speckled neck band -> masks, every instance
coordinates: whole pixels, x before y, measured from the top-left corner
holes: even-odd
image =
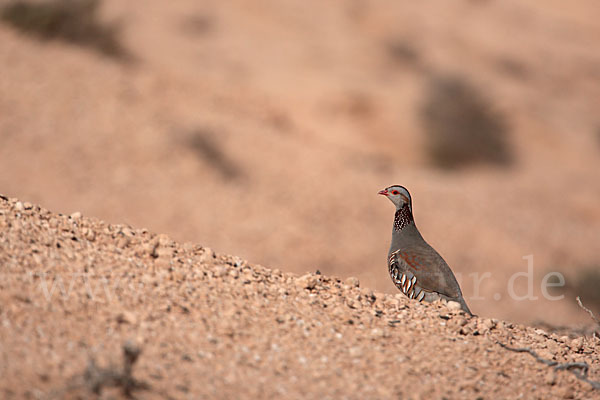
[[[400,209],[396,211],[394,221],[394,231],[400,231],[409,224],[413,222],[413,218],[412,213],[409,206],[406,204]]]

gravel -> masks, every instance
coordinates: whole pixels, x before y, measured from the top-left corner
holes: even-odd
[[[440,303],[420,304],[399,295],[382,294],[361,286],[356,278],[343,279],[311,272],[300,276],[252,264],[235,256],[217,254],[207,247],[190,243],[179,244],[166,236],[128,226],[108,224],[77,212],[69,216],[56,214],[30,203],[0,198],[0,398],[120,398],[130,391],[137,398],[416,398],[600,398],[600,392],[568,371],[554,371],[528,354],[509,352],[497,342],[513,347],[529,347],[541,357],[561,362],[585,362],[590,366],[589,379],[600,380],[600,356],[597,338],[560,336],[542,330],[488,318],[469,317],[457,308]],[[128,364],[122,357],[139,348],[139,357]],[[104,385],[97,382],[104,376],[112,377]]]

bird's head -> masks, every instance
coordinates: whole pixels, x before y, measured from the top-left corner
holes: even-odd
[[[408,205],[410,211],[412,211],[412,202],[410,194],[406,188],[402,186],[398,185],[394,185],[382,190],[377,193],[383,195],[389,198],[391,202],[395,205],[397,209],[402,209],[406,205]]]

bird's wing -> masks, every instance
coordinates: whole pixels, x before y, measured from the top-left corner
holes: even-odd
[[[388,260],[389,271],[395,283],[405,294],[406,280],[411,280],[414,287],[415,285],[428,292],[436,292],[444,295],[450,298],[457,299],[462,297],[461,291],[454,275],[444,260],[434,249],[428,246],[419,246],[408,249],[400,249],[391,253]]]

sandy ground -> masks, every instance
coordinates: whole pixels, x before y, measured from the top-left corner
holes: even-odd
[[[175,4],[152,0],[141,3],[104,0],[100,18],[120,24],[122,46],[132,53],[133,63],[106,57],[86,48],[57,41],[43,42],[29,37],[4,24],[0,25],[0,187],[3,193],[68,214],[78,211],[112,222],[132,224],[168,234],[176,240],[194,242],[259,263],[299,274],[317,270],[342,277],[355,276],[378,292],[396,293],[385,268],[393,211],[390,204],[375,193],[390,184],[404,184],[413,193],[416,222],[427,240],[441,253],[456,272],[473,310],[480,315],[523,323],[542,321],[556,325],[575,325],[587,322],[575,306],[573,291],[560,301],[545,301],[540,286],[546,273],[561,270],[569,286],[585,268],[597,268],[600,231],[600,149],[598,109],[600,96],[599,7],[595,0],[577,2],[467,1],[397,2],[389,3],[355,0],[323,2],[317,6],[301,1],[179,1]],[[458,74],[480,89],[505,120],[516,163],[506,169],[475,166],[453,172],[438,169],[427,160],[419,111],[431,76]],[[534,255],[533,294],[538,300],[516,301],[509,296],[508,283],[513,274],[525,271],[527,255]],[[528,282],[518,279],[516,293],[525,294]],[[488,273],[480,286],[474,283]]]
[[[126,388],[134,398],[241,398],[363,399],[368,398],[473,398],[584,399],[600,398],[600,382],[597,390],[567,370],[557,370],[536,361],[530,354],[507,351],[499,343],[516,348],[530,348],[540,357],[560,363],[588,363],[590,380],[600,380],[599,337],[591,335],[559,334],[494,319],[467,316],[442,303],[422,304],[361,286],[356,278],[344,279],[313,273],[300,276],[248,263],[239,257],[216,254],[212,249],[189,243],[179,244],[167,236],[124,225],[113,225],[76,213],[69,216],[56,214],[29,203],[0,197],[0,351],[0,395],[3,399],[122,398]],[[123,347],[138,357],[127,372],[121,355]]]
[[[562,1],[471,0],[418,2],[263,0],[145,2],[101,1],[101,21],[119,23],[121,44],[132,56],[128,61],[108,57],[91,49],[58,41],[40,41],[0,23],[0,193],[11,199],[0,199],[0,398],[60,399],[65,398],[121,398],[127,389],[137,398],[473,398],[600,398],[599,392],[567,370],[555,370],[526,354],[506,350],[497,343],[530,348],[544,359],[560,363],[587,362],[590,380],[600,381],[597,327],[575,301],[574,284],[586,269],[599,269],[600,207],[600,33],[598,0]],[[432,78],[450,74],[464,78],[485,96],[506,125],[514,163],[505,168],[476,165],[453,171],[433,166],[425,150],[426,137],[419,113]],[[403,184],[411,191],[416,222],[426,239],[443,255],[458,276],[469,306],[479,317],[469,318],[443,304],[421,305],[407,300],[394,289],[385,268],[394,208],[376,192],[390,184]],[[533,255],[532,300],[518,300],[509,294],[510,276],[527,270],[527,255]],[[562,271],[568,288],[559,302],[544,297],[541,286],[546,273]],[[528,281],[519,278],[514,288],[520,296],[528,291]],[[129,352],[130,364],[121,360],[124,347]]]

